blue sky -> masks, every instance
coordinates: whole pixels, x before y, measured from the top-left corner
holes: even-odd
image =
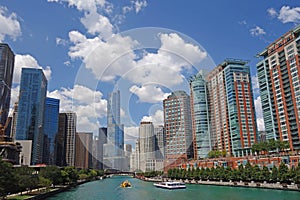
[[[143,0],[42,0],[38,1],[34,0],[21,1],[15,0],[0,0],[0,41],[10,45],[16,56],[12,104],[17,100],[21,67],[42,68],[48,79],[48,96],[61,99],[61,111],[75,110],[78,116],[78,131],[90,131],[96,134],[98,126],[106,126],[106,103],[107,93],[117,88],[121,90],[122,106],[122,120],[126,128],[125,142],[133,143],[140,120],[150,120],[157,124],[161,124],[163,120],[162,101],[169,93],[177,89],[183,89],[188,92],[188,77],[202,69],[209,70],[227,58],[234,58],[248,60],[252,73],[255,99],[255,103],[259,109],[260,101],[256,81],[256,70],[255,65],[259,60],[254,56],[276,39],[300,23],[300,8],[299,1],[219,1],[215,0],[207,1],[192,0],[188,1],[170,0],[157,1]],[[259,129],[263,130],[262,116],[260,111],[257,112]]]

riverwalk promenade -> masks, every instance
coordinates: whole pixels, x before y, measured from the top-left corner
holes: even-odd
[[[300,184],[293,184],[295,183],[287,184],[283,184],[278,182],[276,183],[266,183],[268,182],[258,183],[253,181],[249,182],[237,181],[229,181],[224,182],[224,181],[198,180],[192,180],[184,179],[186,180],[178,179],[180,180],[173,179],[163,178],[141,178],[141,180],[153,182],[168,181],[179,181],[184,182],[190,184],[195,184],[210,185],[223,186],[238,187],[257,188],[271,189],[284,190],[299,191],[300,193]]]

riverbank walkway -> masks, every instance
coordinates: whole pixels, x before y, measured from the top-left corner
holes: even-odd
[[[271,189],[284,190],[299,191],[300,193],[300,184],[293,184],[295,183],[287,184],[283,184],[279,182],[275,183],[267,183],[266,181],[262,183],[260,183],[252,181],[248,182],[238,181],[229,181],[229,182],[205,180],[192,180],[184,179],[186,180],[178,179],[180,180],[173,179],[173,180],[166,178],[143,178],[142,180],[151,182],[170,181],[177,181],[184,182],[190,184],[194,184],[211,185],[222,186],[239,187],[258,188]]]

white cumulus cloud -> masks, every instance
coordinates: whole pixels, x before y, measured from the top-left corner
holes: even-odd
[[[19,22],[17,18],[18,18],[16,13],[10,13],[9,15],[8,9],[5,7],[0,6],[0,42],[2,42],[5,38],[7,36],[11,37],[14,40],[19,36],[21,35],[21,27]]]
[[[106,0],[48,0],[48,2],[67,3],[69,4],[67,5],[71,7],[75,7],[80,11],[90,11],[90,12],[98,10],[97,9],[97,7],[104,7],[106,2]]]
[[[135,56],[133,50],[137,44],[137,42],[126,36],[124,37],[118,34],[116,34],[106,42],[101,40],[98,36],[90,39],[85,36],[77,31],[73,31],[69,33],[70,41],[75,45],[70,47],[69,56],[73,59],[77,58],[82,59],[84,64],[86,68],[90,69],[97,78],[102,81],[111,81],[118,76],[123,76],[127,72],[133,68]]]
[[[168,98],[166,97],[171,94],[168,93],[164,93],[162,90],[162,89],[157,86],[153,85],[146,85],[139,87],[135,85],[134,85],[128,90],[138,96],[140,101],[142,102],[155,103],[162,102],[163,99]]]
[[[147,6],[147,1],[145,0],[140,0],[142,1],[137,0],[136,1],[132,1],[134,4],[135,12],[138,13],[145,7]]]
[[[52,78],[51,77],[52,72],[50,66],[43,67],[39,65],[37,60],[32,56],[27,54],[25,55],[21,55],[17,54],[15,57],[15,65],[14,70],[13,81],[14,83],[18,83],[20,82],[21,74],[21,69],[24,68],[33,68],[42,69],[48,81]]]
[[[157,85],[161,85],[170,88],[183,82],[185,78],[181,73],[185,70],[190,70],[194,66],[195,66],[207,57],[207,53],[203,51],[197,46],[187,42],[182,39],[178,34],[174,33],[168,34],[160,34],[159,38],[161,42],[161,46],[156,53],[145,53],[141,59],[137,61],[135,67],[132,72],[127,74],[126,78],[135,83],[141,85],[149,83],[154,83]]]
[[[292,8],[288,6],[284,6],[280,9],[279,13],[278,18],[282,23],[287,23],[291,22],[296,23],[300,22],[300,7],[296,7]]]
[[[278,16],[278,15],[277,11],[273,8],[269,8],[267,11],[269,15],[273,18],[277,16]]]
[[[138,126],[126,126],[128,127],[124,127],[124,143],[129,144],[133,144],[134,146],[136,139],[137,141],[139,128]]]
[[[77,126],[78,131],[93,131],[95,134],[100,126],[98,119],[106,117],[107,100],[103,99],[103,95],[100,91],[96,91],[82,85],[74,85],[74,88],[65,88],[63,87],[58,90],[55,90],[51,92],[48,92],[47,96],[54,98],[60,99],[60,112],[75,111],[77,115],[78,127]]]
[[[154,114],[147,116],[143,116],[142,120],[140,121],[147,122],[151,122],[155,125],[163,125],[164,123],[164,115],[163,110],[156,110]]]
[[[98,33],[99,35],[100,33],[101,37],[105,39],[111,37],[113,33],[113,26],[108,18],[96,12],[91,12],[93,13],[86,13],[84,17],[82,18],[81,19],[81,23],[85,26],[89,33],[94,35]]]
[[[265,29],[260,28],[262,27],[257,26],[254,28],[250,29],[250,34],[253,36],[259,36],[264,35],[267,33],[263,30]]]

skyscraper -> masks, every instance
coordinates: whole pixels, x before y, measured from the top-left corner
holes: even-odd
[[[59,99],[51,98],[47,97],[46,100],[45,106],[44,127],[44,133],[46,141],[44,141],[44,147],[48,147],[49,148],[44,148],[44,154],[43,159],[45,164],[49,164],[53,165],[54,163],[54,153],[55,137],[58,131],[59,111],[59,103],[60,103]]]
[[[75,167],[77,168],[84,169],[88,169],[92,167],[92,149],[93,137],[93,133],[79,132],[77,132],[75,138]]]
[[[43,132],[44,112],[46,95],[47,87],[47,81],[45,75],[41,69],[28,68],[22,68],[21,80],[20,85],[20,95],[19,99],[18,112],[16,132],[16,140],[32,140],[32,149],[31,164],[37,164],[42,163],[43,149],[43,142],[44,136]]]
[[[95,162],[94,167],[95,165],[97,169],[101,169],[102,170],[104,169],[103,162],[104,144],[108,143],[107,142],[107,128],[105,127],[100,127],[99,130],[98,137],[95,138],[94,143],[94,162]]]
[[[192,125],[193,135],[193,139],[194,159],[199,159],[207,157],[208,153],[212,150],[211,141],[210,127],[209,118],[209,106],[208,97],[207,84],[201,72],[200,72],[194,76],[190,79],[191,106]]]
[[[282,36],[265,48],[262,52],[258,54],[262,60],[257,65],[258,77],[261,99],[264,122],[265,123],[266,139],[269,140],[274,139],[288,142],[291,150],[300,150],[300,67],[299,57],[300,45],[300,27],[299,25]]]
[[[76,113],[72,112],[67,112],[63,113],[59,113],[59,124],[58,133],[55,138],[55,161],[56,165],[61,166],[75,166],[75,138],[76,130],[77,118]]]
[[[144,172],[149,171],[155,171],[155,144],[154,127],[152,123],[153,122],[141,122],[140,125],[139,130],[139,134],[138,138],[139,142],[139,169]]]
[[[253,100],[253,96],[251,82],[250,69],[246,61],[230,59],[225,61],[208,74],[208,85],[210,108],[211,134],[214,147],[220,151],[226,150],[227,154],[237,156],[249,155],[251,152],[251,147],[253,143],[257,141],[257,132],[255,112]]]
[[[113,92],[108,95],[107,110],[107,144],[104,145],[104,165],[109,168],[117,169],[122,170],[124,166],[123,165],[125,159],[124,154],[124,125],[120,123],[120,91],[118,90]]]
[[[156,159],[161,159],[163,160],[165,156],[165,147],[166,141],[165,134],[165,130],[163,125],[157,125],[155,126],[154,127],[155,144],[155,154]]]
[[[14,64],[14,54],[10,48],[7,44],[0,43],[0,124],[5,125],[8,115],[10,105],[11,91],[12,82],[13,78]]]
[[[166,137],[165,164],[165,172],[169,168],[176,167],[188,159],[193,157],[192,131],[192,127],[190,105],[190,97],[183,91],[175,91],[170,95],[163,101],[164,113],[164,124]]]

